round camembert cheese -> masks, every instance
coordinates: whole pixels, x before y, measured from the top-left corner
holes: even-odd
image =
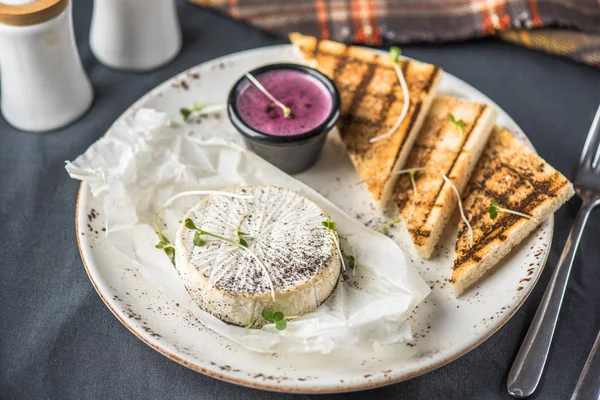
[[[293,191],[271,186],[236,187],[233,193],[251,196],[251,198],[234,198],[221,195],[213,195],[203,200],[186,214],[177,234],[176,243],[176,268],[193,300],[203,309],[225,322],[241,326],[260,327],[266,323],[261,316],[262,310],[267,308],[283,312],[286,317],[303,315],[314,310],[330,296],[338,281],[341,265],[336,246],[334,234],[321,223],[329,219],[322,209],[313,202]],[[185,226],[185,221],[189,217],[198,228],[238,243],[237,229],[247,243],[247,247],[235,245],[208,235],[201,236],[202,242],[199,247],[194,245],[193,240],[196,231]]]

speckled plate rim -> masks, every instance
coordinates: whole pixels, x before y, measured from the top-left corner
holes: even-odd
[[[548,237],[550,242],[544,254],[534,281],[529,285],[519,300],[503,318],[497,320],[492,329],[480,336],[472,344],[449,356],[436,362],[411,372],[392,377],[392,376],[359,384],[335,385],[314,388],[289,385],[283,382],[272,384],[245,379],[235,378],[219,372],[193,363],[164,348],[154,339],[139,332],[123,318],[109,300],[102,293],[99,283],[95,280],[84,254],[79,227],[79,215],[80,203],[85,191],[89,195],[89,185],[82,181],[78,191],[75,210],[75,228],[78,246],[83,265],[94,288],[103,302],[112,313],[127,329],[148,346],[175,362],[202,374],[227,382],[247,387],[285,393],[314,394],[341,393],[371,389],[402,382],[433,371],[446,365],[465,355],[480,345],[493,335],[509,321],[526,301],[538,282],[547,262],[554,233],[554,215],[547,220],[550,231]],[[287,45],[272,45],[246,50],[230,54],[210,60],[187,69],[166,80],[141,97],[123,112],[115,121],[122,120],[153,96],[171,85],[172,81],[196,69],[206,63],[216,63],[223,62],[233,56],[249,55],[254,52],[259,53],[265,49],[285,46]],[[502,110],[496,103],[479,91],[491,105]],[[469,86],[474,87],[444,70],[443,74],[447,74]],[[506,114],[514,125],[518,126],[510,116]],[[532,144],[525,135],[528,145],[533,148]],[[105,135],[113,128],[114,122],[108,129]]]

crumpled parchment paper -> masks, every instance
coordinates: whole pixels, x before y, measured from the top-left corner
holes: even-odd
[[[124,121],[116,123],[108,135],[100,139],[73,162],[67,162],[66,168],[71,177],[88,183],[93,195],[101,200],[106,220],[106,239],[134,263],[145,278],[167,295],[188,309],[207,327],[236,343],[254,351],[265,352],[329,352],[335,348],[400,343],[412,340],[411,329],[406,319],[410,311],[427,296],[430,290],[400,249],[391,239],[364,226],[347,215],[314,190],[286,174],[248,150],[217,138],[205,141],[194,138],[186,127],[172,124],[166,114],[149,109],[141,109]],[[286,331],[277,331],[271,323],[259,330],[228,325],[198,307],[191,299],[167,255],[155,247],[159,239],[152,225],[154,217],[166,200],[183,191],[196,190],[224,190],[241,185],[274,185],[294,190],[320,205],[337,224],[338,233],[346,236],[355,248],[357,269],[354,276],[348,270],[330,298],[315,311],[289,322]],[[204,197],[198,196],[179,200],[163,212],[164,232],[172,243],[184,212]]]

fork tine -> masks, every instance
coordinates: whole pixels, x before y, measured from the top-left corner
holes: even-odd
[[[593,168],[597,171],[595,172],[600,172],[600,143],[598,143],[597,148],[597,150],[593,161],[592,162],[592,168]],[[599,126],[596,131],[596,132],[600,132],[600,126]],[[595,119],[598,120],[598,118]]]
[[[600,153],[600,105],[596,113],[585,143],[580,160],[580,166],[585,167],[589,165],[591,167],[599,165]]]

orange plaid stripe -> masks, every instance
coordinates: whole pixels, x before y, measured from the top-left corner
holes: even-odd
[[[492,35],[495,33],[495,29],[492,17],[489,11],[489,4],[487,0],[475,0],[474,3],[480,4],[481,30],[484,35]]]
[[[237,0],[228,0],[229,10],[230,15],[234,16],[232,17],[236,17],[239,15],[239,11],[237,5]]]
[[[317,20],[319,27],[320,35],[322,39],[329,39],[330,35],[328,25],[328,18],[326,0],[315,0],[315,4],[317,16]]]
[[[366,43],[366,36],[363,28],[361,12],[361,0],[350,0],[350,7],[351,17],[354,33],[354,41],[358,43]]]
[[[539,11],[538,7],[537,0],[529,0],[529,7],[532,19],[532,22],[534,27],[538,27],[542,26],[542,22]]]
[[[600,67],[600,0],[379,0],[188,0],[201,5],[216,8],[258,27],[284,36],[291,32],[296,31],[338,41],[380,46],[384,38],[399,43],[462,40],[471,37],[497,35],[506,40],[554,54],[559,54],[590,65]],[[546,25],[572,26],[572,29],[540,29]]]
[[[495,8],[495,12],[498,18],[499,29],[501,30],[505,30],[509,28],[511,24],[511,20],[510,16],[506,13],[505,4],[506,6],[506,1],[502,1],[498,3],[497,3]]]
[[[369,25],[371,28],[371,34],[369,39],[369,43],[373,45],[377,45],[378,46],[382,44],[381,30],[378,23],[377,18],[377,9],[376,0],[368,0],[370,17],[369,20]]]

